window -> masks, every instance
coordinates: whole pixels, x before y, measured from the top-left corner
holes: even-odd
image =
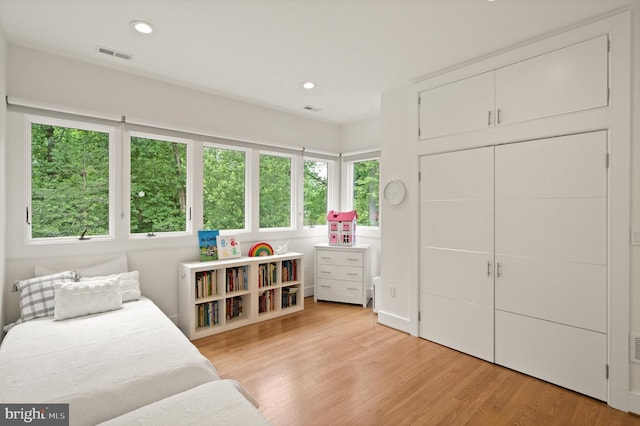
[[[325,225],[327,212],[328,198],[328,163],[326,162],[311,160],[304,160],[304,225],[311,227],[318,225]]]
[[[27,222],[30,226],[30,235],[32,239],[58,238],[88,236],[110,236],[110,178],[110,156],[111,128],[68,121],[29,117],[28,135],[31,149],[29,173],[30,177],[30,212],[27,207]]]
[[[363,226],[379,226],[379,160],[370,160],[353,162],[353,205],[358,215],[357,224]]]
[[[130,141],[130,234],[142,234],[153,235],[159,232],[186,232],[188,220],[187,173],[187,143],[183,141],[159,139],[142,135],[132,135]]]
[[[245,191],[247,155],[245,151],[226,149],[206,145],[203,149],[203,217],[204,229],[246,229],[246,223],[246,191]]]
[[[48,117],[25,115],[25,134],[28,141],[25,151],[29,159],[26,176],[26,237],[33,240],[67,239],[74,242],[84,235],[85,239],[138,238],[163,234],[180,237],[191,234],[193,230],[192,213],[202,214],[202,229],[238,231],[254,234],[264,231],[293,231],[325,225],[327,210],[342,204],[338,197],[347,193],[331,187],[336,171],[337,157],[321,154],[305,158],[304,153],[284,148],[266,148],[262,145],[204,137],[195,150],[190,135],[168,130],[156,129],[128,123],[123,124],[95,118],[76,118],[70,115],[57,114]],[[196,211],[192,211],[194,193],[199,195],[202,188],[202,202],[195,203]],[[193,172],[202,177],[202,182],[192,182]],[[194,168],[192,156],[197,153],[201,157]]]
[[[259,228],[276,228],[291,227],[291,221],[293,208],[292,203],[291,179],[292,161],[290,157],[284,156],[261,154],[259,168],[260,183],[259,204]]]

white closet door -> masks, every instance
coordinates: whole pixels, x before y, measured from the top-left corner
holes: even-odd
[[[420,336],[433,341],[489,361],[493,361],[493,319],[494,315],[493,296],[493,147],[421,157],[420,266]]]
[[[605,35],[501,68],[496,71],[496,108],[500,110],[499,124],[506,124],[606,106],[608,102],[608,37]]]
[[[495,359],[497,363],[606,401],[606,379],[607,283],[606,274],[607,172],[605,162],[607,146],[605,131],[498,146],[495,152],[495,259],[499,268],[495,283],[496,329]]]
[[[493,117],[490,117],[494,109],[494,72],[492,71],[442,86],[427,90],[420,93],[420,139],[425,139],[469,131],[489,128],[493,122]]]

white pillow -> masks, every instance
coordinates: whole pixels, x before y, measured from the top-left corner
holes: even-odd
[[[141,298],[141,292],[139,288],[139,271],[131,271],[133,272],[128,272],[99,277],[84,277],[80,278],[79,282],[85,282],[100,281],[114,279],[118,281],[121,289],[123,302],[127,302],[137,300]]]
[[[69,283],[61,284],[55,284],[55,299],[54,320],[56,321],[103,312],[114,310],[122,308],[122,296],[119,283],[116,279],[98,281]]]
[[[122,254],[117,257],[105,262],[87,267],[83,268],[75,268],[75,271],[82,277],[103,276],[121,273],[128,271],[128,263],[126,254]],[[36,265],[34,268],[34,276],[36,277],[54,274],[59,271],[54,271],[44,266]]]
[[[21,315],[17,322],[4,327],[4,331],[8,331],[13,325],[36,318],[50,316],[54,314],[54,289],[56,284],[73,283],[77,277],[75,271],[66,271],[60,273],[44,276],[36,277],[29,279],[15,282],[12,287],[12,292],[20,292],[20,311]]]

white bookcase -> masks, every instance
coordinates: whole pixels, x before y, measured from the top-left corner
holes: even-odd
[[[225,260],[181,263],[179,267],[179,314],[178,325],[185,335],[192,340],[283,315],[299,311],[304,309],[303,264],[303,254],[292,252],[280,255],[252,257],[244,257]]]

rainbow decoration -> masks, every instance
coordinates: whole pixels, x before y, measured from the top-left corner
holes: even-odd
[[[252,245],[248,253],[249,257],[265,256],[269,256],[275,254],[271,245],[265,242],[260,242]]]

